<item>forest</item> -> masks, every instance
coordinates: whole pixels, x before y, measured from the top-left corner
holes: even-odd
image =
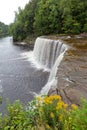
[[[0,37],[3,37],[8,35],[8,26],[1,22],[0,23]]]
[[[11,24],[9,28],[10,33],[13,35],[15,41],[20,41],[27,38],[27,37],[44,35],[55,34],[79,34],[85,32],[87,32],[87,0],[31,0],[25,7],[24,9],[19,8],[17,12],[15,12],[15,18],[14,23]]]

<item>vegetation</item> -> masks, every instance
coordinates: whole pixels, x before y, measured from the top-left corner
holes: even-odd
[[[82,104],[79,109],[75,104],[72,104],[70,107],[69,105],[64,103],[59,95],[54,95],[52,96],[36,97],[31,103],[30,102],[25,110],[23,106],[20,102],[21,101],[14,101],[16,102],[12,104],[14,105],[8,104],[8,114],[3,116],[1,114],[0,119],[0,130],[86,130],[87,128],[87,101],[85,100],[82,101]]]
[[[13,33],[13,37],[16,42],[16,40],[20,41],[26,38],[28,39],[30,39],[26,37],[30,36],[31,38],[33,34],[34,36],[34,30],[33,26],[35,14],[37,7],[37,1],[39,0],[32,0],[29,2],[30,3],[26,5],[24,10],[23,11],[20,7],[18,10],[18,12],[15,12],[15,19],[14,23],[9,26],[9,31],[12,35]]]
[[[13,24],[11,24],[9,29],[11,34],[13,34],[14,38],[14,40],[19,40],[19,41],[24,39],[28,37],[30,37],[34,35],[39,35],[56,34],[62,33],[67,34],[67,33],[72,34],[76,34],[84,32],[87,32],[87,1],[85,0],[81,1],[83,0],[31,0],[25,7],[24,9],[19,8],[19,11],[17,12],[15,12],[15,20]]]
[[[0,94],[0,104],[2,104],[3,98]]]
[[[7,36],[8,34],[8,26],[1,22],[0,23],[0,37]]]

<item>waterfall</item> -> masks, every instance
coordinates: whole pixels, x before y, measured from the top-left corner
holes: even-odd
[[[51,87],[52,88],[55,89],[57,86],[57,77],[56,76],[58,68],[63,58],[65,51],[61,53],[57,59],[53,67],[52,66],[52,70],[51,70],[47,84],[43,87],[41,91],[41,95],[44,95],[45,94],[46,96],[49,91]]]
[[[65,49],[65,45],[59,40],[52,40],[39,37],[36,39],[36,40],[34,48],[34,50],[33,54],[36,61],[37,62],[39,62],[37,63],[45,67],[46,68],[50,68],[48,69],[52,68],[57,58]]]
[[[35,59],[38,63],[42,65],[46,68],[50,68],[51,69],[49,78],[47,84],[42,88],[41,93],[42,94],[47,94],[52,86],[54,89],[57,85],[57,81],[56,77],[57,71],[61,61],[62,60],[67,47],[65,46],[67,45],[63,44],[63,42],[59,40],[52,40],[39,37],[39,38],[36,39],[34,50],[34,55]]]
[[[57,76],[56,78],[57,71],[61,61],[63,58],[65,52],[67,48],[67,46],[60,40],[52,40],[41,37],[38,37],[35,42],[35,44],[33,52],[30,53],[29,51],[29,54],[26,54],[29,59],[33,64],[34,65],[38,68],[41,68],[39,67],[46,69],[46,68],[50,70],[50,75],[47,83],[43,88],[41,91],[41,94],[47,94],[52,86],[54,89],[57,85]]]

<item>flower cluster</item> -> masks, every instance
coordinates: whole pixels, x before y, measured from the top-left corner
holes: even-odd
[[[25,109],[19,101],[17,101],[11,105],[9,103],[8,108],[8,115],[5,116],[1,116],[0,114],[0,130],[19,130],[86,130],[87,128],[87,101],[85,100],[81,100],[83,101],[80,107],[78,108],[75,104],[69,105],[63,102],[60,96],[58,95],[54,95],[52,96],[45,96],[39,97],[41,96],[36,97],[33,101],[28,103],[28,107]]]
[[[43,97],[42,98],[39,96],[37,96],[37,100],[39,104],[40,103],[41,105],[41,103],[47,105],[52,104],[50,105],[55,105],[56,110],[63,109],[64,108],[65,110],[68,106],[68,104],[64,103],[59,95],[53,95],[49,96]],[[72,107],[73,108],[75,108],[77,106],[73,104]]]
[[[36,97],[38,110],[39,112],[40,117],[42,120],[42,122],[46,122],[45,126],[47,129],[50,129],[50,127],[56,129],[56,128],[59,124],[61,128],[64,127],[68,128],[66,127],[68,123],[70,126],[72,122],[72,118],[70,117],[70,113],[79,108],[74,104],[73,104],[70,106],[62,101],[62,98],[58,95],[52,95],[50,96],[41,96],[43,97],[38,96]],[[69,127],[68,129],[70,129]],[[49,128],[48,127],[49,125]]]

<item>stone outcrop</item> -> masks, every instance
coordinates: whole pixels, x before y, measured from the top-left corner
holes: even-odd
[[[61,96],[65,102],[70,104],[72,103],[76,103],[74,104],[80,105],[81,98],[83,97],[87,99],[87,41],[85,38],[85,42],[83,39],[77,39],[77,42],[72,40],[72,43],[71,40],[68,40],[67,44],[70,46],[70,49],[66,52],[64,57],[60,65],[56,76],[57,76],[57,88],[53,90],[52,88],[49,92],[49,94],[56,94],[54,93],[61,95]]]

